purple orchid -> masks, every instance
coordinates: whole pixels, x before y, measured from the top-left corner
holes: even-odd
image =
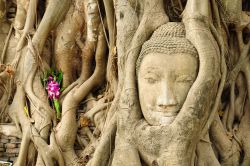
[[[49,76],[48,79],[50,81],[54,81],[54,78],[51,76]]]
[[[49,79],[49,81],[46,88],[48,92],[49,97],[51,100],[56,99],[58,99],[60,95],[60,85],[55,81],[54,80],[52,76],[49,76],[48,81]]]

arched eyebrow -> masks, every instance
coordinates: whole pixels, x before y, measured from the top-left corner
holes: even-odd
[[[146,69],[145,67],[146,71],[142,72],[141,76],[143,77],[148,74],[154,74],[158,77],[161,76],[157,73],[159,72],[159,68],[157,67],[146,67]]]
[[[154,67],[148,66],[150,67],[146,67],[145,69],[150,70],[159,70],[159,68],[158,67]]]

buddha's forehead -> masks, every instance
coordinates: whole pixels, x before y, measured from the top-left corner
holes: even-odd
[[[193,62],[197,62],[198,60],[197,58],[192,55],[191,55],[187,53],[175,53],[171,54],[157,53],[150,53],[146,55],[145,56],[142,61],[141,66],[142,67],[159,67],[174,66],[178,67],[178,64],[187,65],[192,65],[189,63]],[[167,66],[161,66],[165,64]],[[157,66],[158,65],[160,66]]]
[[[182,73],[186,73],[190,72],[191,73],[197,72],[198,64],[198,59],[195,57],[189,54],[183,53],[170,54],[156,53],[150,53],[144,57],[141,63],[140,70],[139,68],[139,73],[143,73],[152,71],[153,72],[169,72]]]

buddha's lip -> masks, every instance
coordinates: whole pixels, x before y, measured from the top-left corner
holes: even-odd
[[[166,109],[162,109],[158,108],[153,111],[158,112],[164,113],[165,118],[166,117],[170,116],[169,117],[173,116],[177,116],[177,114],[178,114],[180,110],[175,106],[174,107],[170,107]]]

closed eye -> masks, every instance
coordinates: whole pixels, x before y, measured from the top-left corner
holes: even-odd
[[[145,80],[148,82],[146,83],[152,84],[156,83],[158,80],[154,78],[150,77],[146,77]]]
[[[160,77],[156,74],[149,73],[145,75],[144,78],[146,82],[146,83],[153,84],[157,83],[160,79]]]

